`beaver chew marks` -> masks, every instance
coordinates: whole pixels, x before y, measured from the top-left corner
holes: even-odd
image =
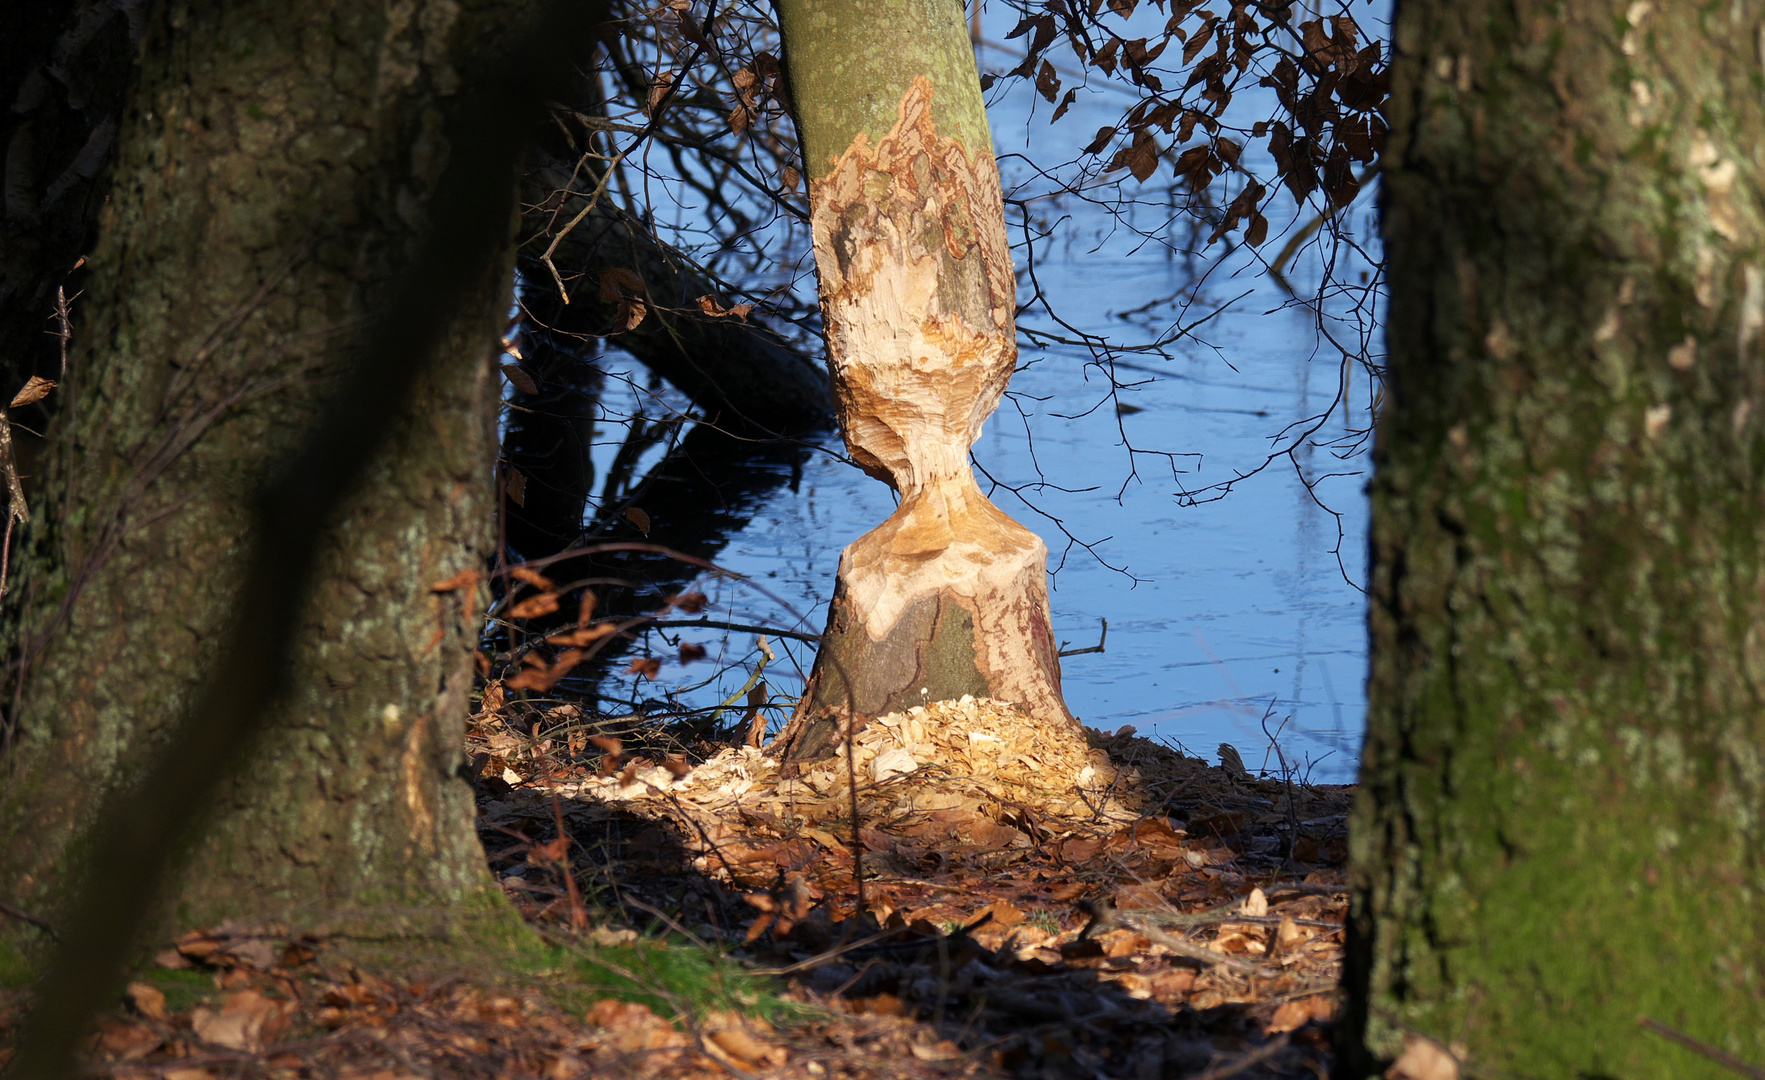
[[[791,759],[821,757],[840,741],[837,717],[850,712],[858,721],[967,694],[1011,703],[1031,715],[1077,728],[1063,702],[1046,598],[1046,550],[1040,539],[993,505],[979,490],[968,464],[968,450],[1000,400],[1015,364],[1015,288],[996,165],[989,151],[939,137],[932,119],[933,84],[921,76],[901,100],[897,121],[878,143],[862,132],[811,188],[811,217],[832,383],[847,448],[863,469],[900,492],[900,506],[886,521],[844,549],[826,634],[808,688],[781,742]]]

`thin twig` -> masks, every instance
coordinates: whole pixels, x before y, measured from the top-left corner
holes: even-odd
[[[1062,649],[1056,654],[1060,657],[1064,657],[1095,653],[1105,653],[1107,630],[1107,620],[1100,617],[1100,636],[1098,644],[1095,646],[1077,649]]]
[[[0,914],[4,914],[37,927],[48,933],[53,939],[58,937],[55,927],[44,919],[16,906],[0,900]]]
[[[1222,966],[1242,974],[1268,977],[1274,973],[1258,965],[1182,940],[1133,915],[1122,913],[1107,905],[1093,906],[1094,919],[1100,927],[1113,923],[1131,929],[1174,954],[1211,966]]]
[[[676,620],[656,621],[649,623],[647,628],[675,629],[694,628],[718,629],[736,632],[763,634],[792,639],[814,644],[821,641],[822,635],[787,630],[772,626],[726,622],[701,618],[696,620]]]
[[[565,825],[558,796],[554,793],[551,799],[559,844],[559,869],[564,879],[569,907],[569,924],[573,930],[581,931],[587,927],[588,919],[570,862],[569,849],[572,842]]]
[[[1241,1057],[1210,1068],[1195,1076],[1189,1080],[1223,1080],[1256,1066],[1266,1061],[1288,1047],[1289,1036],[1284,1033],[1266,1045]]]
[[[1765,1068],[1754,1066],[1714,1046],[1651,1017],[1641,1016],[1637,1021],[1645,1029],[1679,1044],[1741,1075],[1757,1080],[1765,1080]]]

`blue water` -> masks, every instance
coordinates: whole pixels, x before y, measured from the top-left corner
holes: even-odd
[[[973,449],[983,486],[1000,506],[1045,538],[1051,553],[1051,601],[1056,637],[1076,648],[1097,644],[1101,620],[1108,620],[1107,650],[1063,661],[1067,703],[1089,725],[1111,730],[1126,725],[1211,759],[1220,742],[1236,744],[1250,768],[1279,766],[1270,735],[1298,771],[1320,782],[1352,781],[1365,715],[1366,429],[1370,426],[1371,384],[1318,329],[1354,350],[1378,312],[1344,320],[1349,301],[1377,302],[1377,293],[1327,298],[1320,307],[1295,306],[1245,250],[1221,260],[1195,289],[1196,264],[1133,231],[1161,232],[1171,216],[1157,205],[1136,207],[1123,222],[1084,200],[1053,198],[1025,159],[1066,160],[1099,126],[1115,122],[1126,99],[1113,90],[1084,95],[1057,126],[1027,85],[1002,86],[989,110],[1008,200],[1020,199],[1012,236],[1020,239],[1023,208],[1050,234],[1035,245],[1035,276],[1055,312],[1071,328],[1126,344],[1149,341],[1214,311],[1220,312],[1160,355],[1122,352],[1112,380],[1087,347],[1038,342],[1034,331],[1073,336],[1038,306],[1020,315],[1022,354],[1010,394]],[[809,460],[795,486],[774,492],[716,560],[769,592],[730,580],[707,580],[715,616],[820,631],[841,548],[893,510],[892,493],[839,458],[836,439]],[[697,636],[732,668],[702,687],[708,665],[666,666],[658,683],[632,689],[705,705],[735,692],[758,657],[751,634]],[[776,694],[795,695],[813,658],[805,645],[776,639],[767,677]],[[1301,296],[1316,295],[1322,259],[1315,249],[1299,258],[1289,276]],[[1371,192],[1342,218],[1345,229],[1371,244]],[[1338,250],[1334,278],[1357,287],[1368,267]],[[1262,254],[1271,258],[1289,221],[1310,219],[1287,203]],[[983,53],[983,67],[1002,71],[1017,60]],[[1252,473],[1226,493],[1213,486]]]

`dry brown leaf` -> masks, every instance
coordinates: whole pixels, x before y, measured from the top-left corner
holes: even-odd
[[[548,666],[533,653],[523,657],[523,663],[533,665],[524,669],[515,676],[505,680],[504,686],[510,690],[530,689],[542,692],[549,690],[584,658],[580,649],[566,649],[560,654],[556,663]]]
[[[501,364],[501,369],[511,384],[518,390],[525,394],[536,395],[539,391],[538,385],[534,378],[520,366],[516,364]]]
[[[1164,906],[1164,898],[1155,886],[1136,883],[1129,883],[1119,888],[1115,895],[1115,905],[1125,910],[1148,909],[1156,909]]]
[[[1107,957],[1116,958],[1136,955],[1150,948],[1151,942],[1147,938],[1132,930],[1124,931],[1117,930],[1105,936],[1105,953]]]
[[[1313,1020],[1328,1021],[1334,1013],[1334,1003],[1329,995],[1315,995],[1284,1003],[1276,1009],[1264,1026],[1264,1032],[1271,1035],[1294,1030]]]
[[[1384,1074],[1385,1080],[1458,1080],[1460,1073],[1459,1061],[1447,1048],[1431,1039],[1413,1032],[1405,1032],[1402,1052]]]
[[[705,647],[696,643],[688,642],[682,642],[679,647],[679,658],[681,663],[685,664],[704,659],[708,653]]]
[[[1151,978],[1153,993],[1160,997],[1166,997],[1189,993],[1193,987],[1198,975],[1193,969],[1180,968],[1155,973]]]
[[[1291,916],[1283,915],[1273,939],[1271,952],[1277,955],[1286,954],[1303,945],[1308,939],[1307,934],[1296,924]]]
[[[991,915],[989,925],[1005,928],[1016,926],[1024,922],[1027,917],[1021,909],[1006,900],[998,900],[989,905],[976,915]]]
[[[651,680],[658,678],[661,665],[661,658],[651,657],[634,657],[629,662],[625,673],[632,674],[639,674]]]
[[[545,592],[528,598],[513,606],[507,613],[510,618],[522,619],[533,618],[553,613],[559,609],[559,594],[555,592]]]
[[[655,110],[667,95],[676,77],[676,72],[661,72],[652,84],[647,96],[645,109],[647,114],[653,114]]]
[[[525,501],[526,475],[519,470],[512,467],[506,467],[504,473],[503,488],[509,499],[519,507],[524,507]]]
[[[1000,825],[989,820],[983,819],[970,826],[970,836],[973,842],[988,848],[1001,850],[1009,848],[1028,845],[1028,838],[1019,830],[1009,826]]]
[[[613,623],[604,623],[558,633],[547,636],[546,640],[549,644],[578,647],[585,646],[617,632],[617,625]]]
[[[206,961],[222,948],[223,942],[217,931],[195,930],[184,935],[176,942],[176,947],[181,954],[188,959],[196,961]]]
[[[146,1056],[159,1047],[162,1041],[160,1035],[144,1024],[125,1020],[106,1014],[100,1014],[95,1021],[94,1046],[112,1060],[135,1060]]]
[[[16,408],[34,403],[46,397],[58,384],[54,381],[38,376],[33,375],[12,399],[9,407]]]
[[[166,1016],[166,999],[164,993],[149,984],[137,981],[129,983],[126,989],[126,996],[135,1010],[142,1015],[152,1020],[164,1020]]]
[[[599,297],[603,302],[612,303],[620,301],[623,297],[622,292],[642,292],[644,288],[642,279],[632,270],[620,267],[614,267],[603,270],[599,273]]]
[[[635,506],[624,509],[624,515],[643,535],[648,536],[650,531],[651,519],[645,510]]]
[[[518,566],[510,569],[509,573],[512,577],[545,591],[552,591],[556,589],[555,583],[549,578],[530,568],[523,566]]]
[[[433,592],[447,592],[475,588],[481,577],[481,572],[474,569],[464,570],[449,578],[431,584],[429,589]]]
[[[181,970],[193,967],[193,963],[176,947],[162,950],[155,954],[155,964],[162,969],[173,970]]]
[[[707,1039],[719,1049],[749,1066],[775,1066],[783,1064],[789,1056],[784,1048],[765,1043],[736,1028],[711,1031]]]
[[[205,1007],[196,1008],[192,1014],[192,1029],[205,1042],[235,1050],[256,1051],[278,1034],[285,1014],[283,1004],[253,989],[244,989],[228,995],[218,1012]]]
[[[1075,838],[1065,841],[1060,848],[1060,856],[1069,863],[1083,864],[1092,860],[1103,847],[1102,841],[1090,838]]]
[[[934,1043],[914,1042],[910,1044],[910,1049],[914,1057],[927,1061],[952,1061],[962,1056],[960,1049],[950,1040],[944,1039]]]
[[[794,167],[786,166],[781,170],[781,180],[785,191],[795,192],[800,181],[800,173]]]
[[[695,590],[684,594],[676,595],[671,595],[665,598],[665,603],[670,606],[688,614],[699,614],[707,604],[707,599],[704,593]]]

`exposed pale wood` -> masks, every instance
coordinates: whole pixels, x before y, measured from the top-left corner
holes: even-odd
[[[876,142],[864,131],[810,188],[813,234],[835,398],[847,447],[860,466],[901,493],[900,506],[886,521],[845,548],[825,639],[810,686],[783,740],[791,757],[816,757],[833,746],[833,715],[848,711],[861,718],[969,693],[1009,701],[1032,715],[1073,723],[1060,694],[1059,663],[1047,613],[1045,545],[994,505],[977,488],[967,453],[1000,400],[1015,364],[1015,287],[996,165],[990,153],[939,135],[934,122],[932,81],[920,76],[903,97],[895,126]]]

